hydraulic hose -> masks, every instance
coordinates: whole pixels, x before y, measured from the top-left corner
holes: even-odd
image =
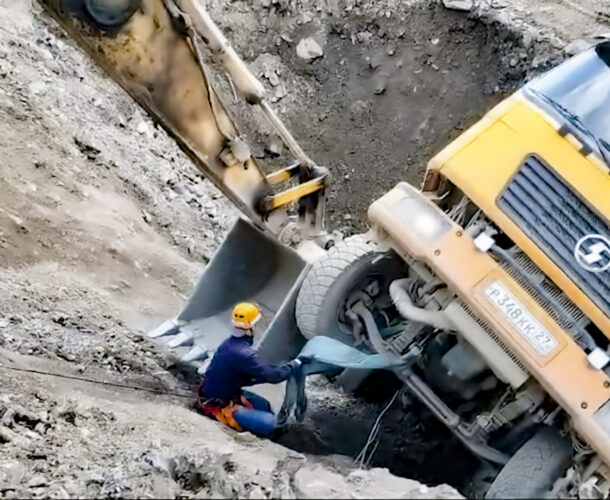
[[[447,316],[441,311],[433,311],[420,308],[414,305],[405,287],[411,281],[407,279],[401,279],[392,282],[389,288],[390,297],[399,313],[406,319],[416,322],[427,324],[441,330],[454,330],[455,328]]]

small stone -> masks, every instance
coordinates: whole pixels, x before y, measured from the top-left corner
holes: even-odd
[[[283,149],[283,143],[281,139],[277,136],[273,135],[270,139],[265,146],[266,151],[273,156],[278,156],[282,153]]]
[[[386,90],[387,86],[387,78],[379,78],[376,82],[374,87],[374,91],[375,95],[379,95],[383,94]]]
[[[549,41],[554,48],[558,49],[565,48],[565,42],[560,38],[554,35],[549,36]]]
[[[540,37],[540,35],[539,31],[531,27],[528,27],[523,34],[523,43],[525,47],[531,47],[534,43],[538,41]]]
[[[442,0],[443,6],[448,9],[464,11],[471,11],[474,7],[474,0]]]
[[[382,59],[380,53],[372,57],[368,56],[367,55],[365,59],[368,63],[370,68],[372,69],[376,69],[380,67],[382,63]]]
[[[45,90],[46,86],[44,82],[38,81],[34,82],[33,82],[29,85],[28,89],[30,93],[36,95],[41,93]]]
[[[572,56],[577,54],[589,48],[592,45],[586,41],[582,39],[577,39],[568,44],[564,49],[565,54],[568,56]]]
[[[146,134],[148,131],[148,126],[146,122],[143,121],[139,123],[136,129],[138,133],[142,134]]]
[[[181,185],[175,184],[171,186],[171,188],[176,194],[180,195],[184,194],[184,189]]]
[[[287,95],[288,95],[288,91],[285,84],[281,81],[280,83],[275,89],[273,96],[275,100],[279,100],[283,98]]]
[[[348,221],[352,219],[352,215],[348,213],[346,213],[346,215],[345,213],[343,217],[344,219],[344,220]]]
[[[371,41],[372,37],[373,37],[372,33],[362,31],[364,32],[359,32],[356,36],[357,40],[361,43],[365,44]]]
[[[52,321],[60,325],[64,326],[66,323],[68,318],[63,314],[59,313],[57,313],[52,317]]]
[[[300,40],[296,48],[297,56],[303,59],[308,60],[312,60],[323,56],[323,49],[312,37],[308,37]]]
[[[8,408],[5,412],[0,421],[1,424],[7,427],[11,427],[14,425],[14,421],[17,414],[15,410],[12,408]]]
[[[237,442],[242,443],[253,443],[258,441],[258,438],[253,434],[249,432],[242,432],[244,433],[239,433],[234,436],[234,440]]]
[[[345,238],[345,236],[342,232],[338,230],[334,230],[331,234],[331,238],[334,242],[335,244],[341,241]]]
[[[9,429],[5,427],[0,427],[0,444],[7,443],[8,443],[14,440],[16,436],[14,432]]]
[[[33,476],[28,483],[28,487],[33,488],[41,487],[46,485],[48,483],[47,482],[44,476],[40,474]]]
[[[299,469],[294,476],[294,487],[298,497],[307,498],[337,498],[348,497],[347,493],[349,489],[345,479],[339,474],[328,470],[318,465],[309,465]]]

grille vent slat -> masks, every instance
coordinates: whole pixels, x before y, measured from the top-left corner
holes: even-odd
[[[590,321],[579,308],[558,288],[546,277],[524,252],[519,250],[512,252],[518,269],[514,269],[509,263],[502,262],[502,267],[545,311],[550,316],[566,331],[571,331],[576,325],[584,325]],[[557,311],[555,306],[549,301],[539,294],[523,276],[525,274],[549,295],[561,309],[561,313]]]
[[[546,255],[558,265],[591,300],[605,313],[610,315],[610,271],[594,273],[582,268],[574,259],[574,249],[580,238],[590,234],[608,235],[609,231],[607,222],[594,212],[553,172],[535,157],[530,156],[498,199],[498,205]]]
[[[529,373],[529,371],[524,364],[521,359],[514,354],[505,344],[491,327],[477,315],[473,312],[467,304],[461,301],[459,301],[461,307],[468,313],[471,318],[477,322],[481,327],[498,345],[504,352],[506,352],[511,359],[518,366],[526,373]]]

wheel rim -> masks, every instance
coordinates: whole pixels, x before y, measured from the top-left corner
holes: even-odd
[[[351,337],[356,341],[361,340],[355,338],[351,327],[345,315],[348,307],[352,306],[357,302],[359,293],[368,294],[366,290],[372,283],[377,282],[379,289],[379,294],[376,301],[391,306],[391,300],[389,297],[389,286],[392,281],[401,277],[404,277],[406,273],[403,261],[397,257],[393,256],[385,256],[380,258],[380,255],[371,255],[363,265],[362,271],[357,278],[347,294],[345,300],[338,304],[336,315],[336,322],[338,330],[342,333]]]

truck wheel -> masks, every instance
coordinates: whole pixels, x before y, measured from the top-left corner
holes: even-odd
[[[350,344],[354,341],[351,328],[344,315],[348,301],[353,294],[365,289],[375,282],[378,287],[380,297],[388,292],[389,285],[393,280],[406,274],[406,264],[397,256],[379,251],[374,244],[368,241],[364,235],[358,235],[346,239],[331,248],[325,256],[314,264],[302,284],[296,303],[296,319],[298,327],[305,338],[310,339],[318,335],[328,335]]]
[[[531,438],[513,455],[494,480],[486,494],[486,499],[543,498],[550,491],[555,481],[563,475],[570,465],[572,460],[572,448],[569,438],[561,436],[556,429],[549,427],[544,427]]]
[[[141,4],[141,0],[85,0],[85,7],[90,16],[103,28],[113,28],[124,24],[135,12]]]

